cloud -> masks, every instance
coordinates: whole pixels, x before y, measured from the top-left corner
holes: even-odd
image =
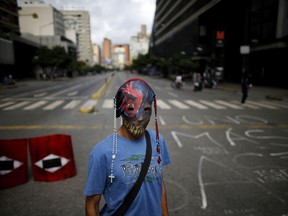
[[[63,9],[70,10],[85,10],[89,11],[90,17],[91,32],[91,36],[92,42],[101,45],[105,37],[110,39],[112,42],[112,44],[120,44],[129,43],[132,36],[136,36],[140,31],[142,23],[147,26],[147,31],[150,35],[152,28],[156,4],[156,0],[81,0],[83,1],[75,0],[44,0],[45,2],[50,4],[61,10]]]

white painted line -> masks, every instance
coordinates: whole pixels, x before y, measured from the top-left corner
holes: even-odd
[[[204,100],[200,100],[200,102],[208,106],[210,106],[216,109],[226,109],[226,107],[219,105],[215,104],[215,103]]]
[[[28,104],[30,102],[25,101],[23,102],[21,102],[11,106],[5,108],[2,110],[14,110],[18,108],[22,107]]]
[[[54,109],[63,103],[65,102],[62,100],[57,100],[59,101],[55,101],[49,105],[43,108],[43,110],[50,110]]]
[[[261,109],[261,108],[251,104],[244,104],[246,103],[243,104],[238,101],[234,100],[230,102],[234,103],[238,103],[242,105],[241,106],[253,109]]]
[[[158,100],[157,98],[157,106],[162,109],[171,109],[171,107],[166,103],[162,100]]]
[[[63,107],[63,109],[67,110],[68,109],[72,109],[76,107],[81,101],[79,100],[74,100],[72,101]]]
[[[38,98],[36,97],[42,97],[46,95],[47,93],[48,92],[44,92],[42,93],[34,94],[34,97]]]
[[[225,101],[221,100],[215,100],[216,103],[229,107],[235,109],[243,109],[243,107],[233,104],[230,102]]]
[[[162,117],[163,116],[159,116],[158,118],[160,122],[161,125],[166,125],[166,123]]]
[[[76,91],[66,94],[69,96],[73,96],[77,95],[78,91]]]
[[[10,102],[12,101],[8,102],[5,103],[1,104],[0,103],[0,108],[14,104],[16,103],[14,102]]]
[[[192,100],[185,100],[185,104],[186,103],[190,105],[199,109],[208,109],[208,107],[196,102]]]
[[[107,109],[112,108],[114,107],[113,103],[113,99],[105,99],[104,104],[103,102],[102,108],[109,108]]]
[[[180,102],[181,101],[175,100],[169,100],[169,102],[180,109],[189,109],[190,107],[186,105],[185,104]]]
[[[279,109],[277,107],[265,104],[264,104],[260,102],[248,101],[247,104],[257,105],[258,106],[270,109]]]
[[[266,104],[264,103],[274,106],[284,108],[288,108],[288,104],[286,104],[279,102],[275,102],[265,101],[261,101],[259,102]]]
[[[98,101],[98,100],[91,99],[87,101],[86,101],[80,109],[80,112],[83,112],[88,113],[93,112],[94,108],[96,105]]]
[[[25,110],[32,110],[44,105],[48,102],[46,101],[39,101],[35,103],[24,108],[22,109]]]

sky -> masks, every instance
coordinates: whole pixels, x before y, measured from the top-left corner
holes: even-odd
[[[101,45],[105,37],[111,40],[113,44],[126,44],[130,43],[130,38],[137,35],[141,30],[141,25],[147,25],[147,33],[151,34],[153,24],[154,16],[156,5],[156,0],[80,0],[44,0],[45,2],[54,6],[59,10],[84,10],[89,11],[90,17],[91,33],[91,37],[92,43],[95,43]]]

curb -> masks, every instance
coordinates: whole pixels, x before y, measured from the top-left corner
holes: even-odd
[[[107,81],[103,84],[97,92],[93,93],[91,97],[93,99],[88,100],[86,103],[81,106],[79,111],[82,113],[91,113],[95,111],[95,108],[98,101],[98,99],[100,99],[105,89],[107,89],[111,82],[113,76],[110,76]]]

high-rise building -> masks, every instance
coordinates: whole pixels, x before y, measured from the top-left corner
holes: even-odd
[[[102,65],[107,67],[111,65],[112,63],[112,56],[111,52],[112,46],[111,40],[107,38],[104,38],[102,48],[102,60],[101,58]]]
[[[89,13],[88,11],[76,10],[63,10],[65,11],[61,11],[63,15],[65,27],[71,31],[75,31],[76,35],[75,39],[77,42],[77,59],[81,61],[83,61],[91,65],[93,65],[94,64],[93,59],[93,52],[91,38],[90,17]]]
[[[113,67],[115,68],[124,69],[124,67],[130,65],[130,57],[129,46],[128,44],[125,44],[121,45],[114,45],[112,50],[113,60]]]
[[[144,55],[148,53],[149,49],[149,42],[150,38],[148,34],[147,35],[147,30],[146,25],[142,25],[141,27],[141,31],[139,32],[137,36],[132,36],[130,40],[130,58],[132,62],[135,58],[136,60],[139,54],[140,54]]]
[[[99,45],[94,43],[92,44],[93,50],[93,60],[95,64],[101,64],[101,50]]]
[[[172,57],[176,54],[185,53],[186,57],[200,64],[198,72],[203,73],[207,64],[219,71],[224,69],[224,79],[228,81],[240,82],[241,76],[243,72],[251,73],[254,84],[266,84],[278,86],[288,86],[283,72],[288,70],[286,59],[288,55],[288,30],[287,26],[288,20],[288,0],[216,0],[194,1],[175,1],[157,0],[150,46],[150,51],[161,58],[168,59]]]
[[[55,46],[61,46],[69,53],[74,57],[76,57],[75,45],[72,41],[65,37],[65,30],[64,25],[63,14],[57,9],[51,5],[46,3],[41,0],[31,0],[27,1],[23,0],[19,0],[19,23],[21,35],[22,37],[34,42],[40,44],[40,46],[46,46],[52,48]]]

